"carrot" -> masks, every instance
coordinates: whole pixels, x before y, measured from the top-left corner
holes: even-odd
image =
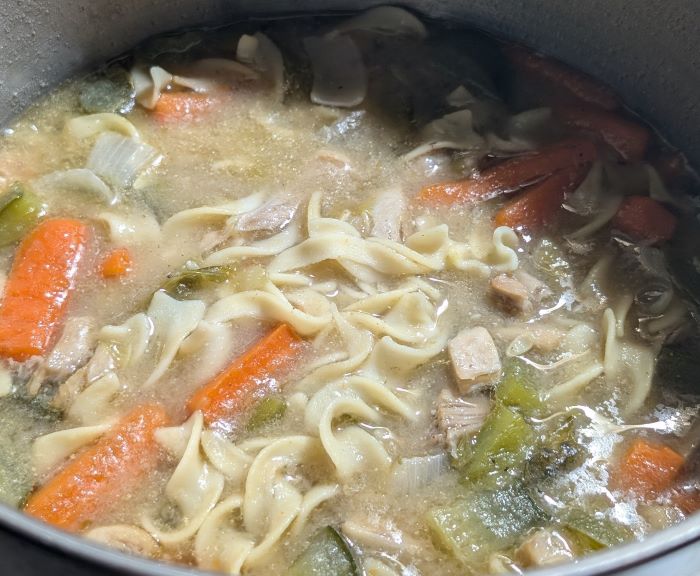
[[[457,181],[442,183],[426,186],[419,192],[418,199],[424,202],[438,204],[467,203],[488,200],[500,195],[514,192],[565,168],[589,164],[596,158],[596,149],[592,142],[584,139],[568,139],[534,153],[511,158],[481,172],[478,176]]]
[[[534,80],[565,92],[576,99],[606,110],[613,110],[619,106],[619,100],[613,90],[584,73],[576,70],[556,60],[533,52],[519,46],[511,46],[504,47],[504,53],[516,69],[527,74]]]
[[[189,411],[201,410],[207,423],[229,419],[242,411],[258,393],[275,385],[275,381],[283,371],[288,370],[301,353],[301,340],[289,325],[283,323],[257,342],[216,377],[193,395],[188,404]]]
[[[677,487],[670,492],[670,500],[687,515],[691,515],[700,510],[700,489],[696,486],[687,486],[685,487]]]
[[[163,123],[173,121],[188,120],[198,116],[209,109],[215,104],[216,100],[208,95],[195,92],[165,92],[160,95],[159,101],[151,112],[156,119]]]
[[[538,231],[552,222],[560,211],[566,194],[574,190],[583,180],[589,168],[588,164],[583,166],[575,166],[556,173],[544,180],[524,190],[520,195],[503,206],[497,213],[494,221],[497,226],[508,226],[512,228],[524,227],[532,231]]]
[[[130,252],[126,247],[115,249],[109,252],[102,261],[100,268],[101,275],[105,278],[119,278],[124,276],[130,272],[133,268],[133,264]]]
[[[596,134],[619,154],[622,159],[629,161],[643,160],[651,139],[650,131],[643,125],[625,118],[613,112],[606,111],[583,105],[559,105],[554,110],[555,114],[562,122],[568,126]]]
[[[46,352],[60,328],[69,298],[74,289],[76,275],[87,246],[89,234],[88,227],[80,221],[71,219],[53,219],[41,223],[23,239],[16,253],[13,265],[7,281],[0,310],[0,356],[21,361],[35,355],[41,355]]]
[[[624,199],[612,221],[613,226],[633,239],[657,243],[669,240],[673,237],[677,224],[677,218],[665,208],[662,204],[647,196],[629,196]]]
[[[672,449],[662,444],[653,443],[643,439],[636,439],[628,448],[613,479],[617,487],[627,491],[633,492],[642,497],[651,498],[670,488],[681,472],[684,464],[684,458]]]
[[[169,424],[164,408],[156,404],[138,407],[124,417],[108,432],[94,444],[78,454],[46,483],[31,495],[24,509],[27,513],[48,523],[69,531],[78,531],[86,527],[97,514],[101,514],[108,508],[113,508],[121,494],[128,495],[130,489],[136,488],[141,478],[156,466],[158,446],[154,436],[155,429]]]

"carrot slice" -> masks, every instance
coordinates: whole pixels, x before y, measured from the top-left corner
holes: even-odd
[[[612,221],[612,225],[635,240],[641,240],[656,243],[667,241],[673,237],[677,224],[677,218],[665,208],[662,204],[647,196],[629,196],[624,199]]]
[[[653,443],[643,439],[636,439],[629,447],[623,457],[614,479],[615,484],[621,489],[633,492],[642,497],[651,498],[670,488],[681,472],[684,462],[684,458],[672,449],[662,444]]]
[[[276,379],[291,367],[301,353],[303,342],[289,325],[281,324],[266,336],[257,342],[216,377],[193,395],[188,404],[189,411],[201,410],[207,423],[230,419],[244,410],[256,396],[275,386]]]
[[[577,106],[570,106],[562,105],[556,107],[554,111],[557,117],[568,126],[596,134],[619,154],[622,159],[629,161],[643,160],[651,139],[650,131],[643,125],[627,119],[615,113],[597,109],[593,107],[583,105]]]
[[[133,268],[133,263],[130,252],[126,247],[115,249],[109,252],[102,261],[100,268],[101,275],[105,278],[119,278],[124,276],[130,272]]]
[[[140,406],[129,413],[108,432],[93,445],[87,448],[70,461],[45,484],[31,495],[24,509],[26,513],[67,531],[78,531],[86,527],[96,515],[117,504],[120,495],[128,495],[131,489],[136,488],[141,478],[156,466],[159,447],[154,436],[155,430],[169,423],[164,408],[156,404]]]
[[[516,198],[507,203],[497,212],[494,221],[497,226],[508,226],[512,228],[524,227],[532,231],[540,230],[552,222],[561,211],[561,207],[566,194],[574,190],[584,179],[590,166],[577,166],[561,171],[526,189]]]
[[[87,225],[80,221],[71,219],[52,219],[42,223],[26,236],[18,248],[4,292],[4,298],[0,307],[0,356],[21,361],[35,355],[42,355],[48,350],[62,323],[69,297],[74,289],[76,276],[88,242],[89,232]]]
[[[565,168],[590,164],[596,158],[596,149],[592,142],[585,139],[569,139],[542,149],[535,153],[511,158],[483,171],[477,177],[426,186],[419,192],[418,199],[427,203],[442,204],[465,203],[488,200],[500,195],[514,192]]]
[[[571,68],[563,63],[548,57],[538,54],[519,46],[506,46],[503,51],[515,68],[527,74],[534,79],[564,91],[579,100],[606,110],[613,110],[619,106],[619,100],[614,91],[610,88],[584,73]]]
[[[208,110],[216,103],[215,99],[208,95],[195,92],[163,92],[152,112],[153,116],[161,122],[188,120],[200,115],[204,112]]]

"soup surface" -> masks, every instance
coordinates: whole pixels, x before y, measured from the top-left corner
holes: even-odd
[[[503,574],[569,561],[680,522],[700,507],[695,447],[698,441],[697,330],[692,292],[698,285],[695,179],[681,156],[627,110],[608,88],[554,60],[469,30],[424,23],[399,8],[378,8],[354,17],[259,21],[153,38],[129,54],[59,88],[3,132],[0,142],[0,267],[5,292],[0,307],[0,500],[54,525],[135,554],[233,574],[402,575]]]

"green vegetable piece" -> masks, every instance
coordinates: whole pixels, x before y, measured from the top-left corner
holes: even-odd
[[[554,425],[541,432],[539,445],[527,461],[528,479],[536,482],[549,478],[554,478],[581,465],[586,455],[586,450],[579,442],[576,435],[576,419],[569,415],[559,421],[554,420]]]
[[[569,511],[564,520],[567,528],[575,533],[586,537],[578,542],[582,545],[591,547],[595,550],[615,546],[623,543],[633,538],[633,534],[629,528],[606,517],[587,512],[580,509]]]
[[[490,413],[472,445],[464,444],[469,441],[465,438],[461,443],[458,465],[464,475],[464,479],[471,482],[500,485],[507,484],[523,470],[528,455],[532,452],[535,441],[533,428],[525,421],[522,415],[503,405],[497,405]]]
[[[0,200],[0,246],[6,246],[19,240],[47,213],[47,206],[40,201],[36,196],[19,183],[13,183],[8,191]]]
[[[532,368],[517,360],[513,359],[506,364],[503,378],[496,390],[496,400],[502,402],[504,405],[519,408],[524,412],[530,414],[536,414],[542,409],[542,401],[538,391],[533,382],[533,377]]]
[[[171,277],[160,288],[174,298],[179,299],[187,299],[192,297],[195,292],[219,284],[223,284],[230,281],[234,272],[233,268],[226,266],[213,266],[191,270],[186,270],[176,275]]]
[[[471,491],[450,505],[434,508],[427,514],[427,524],[436,545],[452,554],[456,559],[466,564],[473,563],[475,559],[484,558],[493,552],[510,546],[516,543],[523,533],[543,520],[542,514],[521,486],[515,485],[504,489],[479,491]]]
[[[359,576],[359,572],[354,558],[347,544],[334,528],[327,527],[320,530],[314,535],[306,549],[295,560],[287,573],[288,576]]]
[[[91,114],[109,112],[123,114],[128,114],[135,105],[135,90],[128,72],[120,67],[114,67],[101,74],[92,76],[86,79],[79,96],[80,104],[84,111]]]
[[[283,417],[287,408],[287,403],[281,396],[275,395],[264,397],[255,404],[247,424],[247,431],[253,431],[277,421]]]

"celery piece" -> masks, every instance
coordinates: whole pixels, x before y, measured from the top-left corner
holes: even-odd
[[[202,268],[187,270],[172,276],[160,288],[172,297],[178,299],[184,299],[191,298],[194,293],[209,286],[226,283],[230,281],[235,271],[232,267],[224,266],[212,266]]]
[[[615,546],[623,543],[633,538],[633,534],[629,528],[610,519],[601,515],[579,509],[568,511],[563,521],[568,529],[584,537],[582,541],[588,541],[588,546],[594,550]]]
[[[569,414],[563,418],[550,420],[546,428],[540,431],[540,440],[535,451],[528,460],[527,465],[528,480],[533,481],[538,481],[548,478],[555,478],[561,474],[572,470],[581,465],[586,456],[586,450],[577,439],[576,432],[576,419]]]
[[[506,364],[503,378],[496,389],[496,400],[501,402],[505,405],[519,408],[527,413],[538,413],[542,407],[542,401],[538,391],[534,383],[533,371],[530,367],[516,360],[511,360]]]
[[[6,246],[19,240],[46,214],[47,208],[36,196],[19,183],[13,183],[7,193],[0,200],[0,246]]]
[[[465,563],[470,563],[477,559],[484,558],[493,552],[506,548],[515,544],[522,534],[542,520],[543,516],[521,486],[518,485],[496,490],[472,490],[449,505],[434,508],[427,513],[427,524],[436,545],[452,554],[458,560]]]
[[[465,480],[473,482],[493,481],[497,485],[502,484],[510,477],[514,477],[523,470],[528,454],[532,451],[535,441],[533,429],[520,414],[503,405],[497,405],[489,415],[470,449],[461,448],[457,465],[463,473]]]
[[[359,572],[354,558],[347,544],[334,528],[328,526],[318,531],[312,538],[308,546],[297,558],[293,563],[287,573],[288,576],[358,576]]]
[[[135,106],[135,90],[129,74],[122,66],[113,66],[103,72],[85,79],[79,95],[79,101],[82,109],[89,114],[96,113],[111,113],[128,114]]]
[[[270,424],[282,418],[286,411],[287,405],[284,399],[280,396],[276,395],[271,395],[263,398],[257,402],[253,408],[246,427],[248,431],[253,431]]]

